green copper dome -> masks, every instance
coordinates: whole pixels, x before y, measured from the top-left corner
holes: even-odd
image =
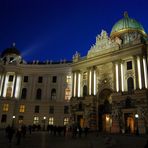
[[[118,36],[123,33],[133,31],[137,31],[143,34],[143,35],[147,35],[146,34],[143,27],[139,22],[134,19],[130,18],[129,17],[127,12],[124,13],[124,18],[120,19],[113,27],[111,33],[111,35],[109,36],[113,37]]]

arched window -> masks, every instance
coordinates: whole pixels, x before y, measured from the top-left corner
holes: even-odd
[[[54,87],[51,91],[51,100],[55,100],[56,98],[56,89]]]
[[[6,97],[11,97],[12,91],[12,87],[8,87],[7,90]]]
[[[133,78],[131,77],[129,77],[127,81],[128,88],[128,92],[132,92],[133,89],[134,91],[134,85]]]
[[[27,93],[27,89],[25,88],[22,89],[21,99],[26,99]]]
[[[83,87],[83,96],[87,96],[87,86],[85,84]]]
[[[42,92],[40,88],[38,88],[36,94],[36,99],[39,100],[41,99]]]

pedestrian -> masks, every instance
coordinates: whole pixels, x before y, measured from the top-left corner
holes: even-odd
[[[7,128],[7,137],[9,141],[9,143],[11,143],[13,136],[15,132],[14,128],[9,126]]]
[[[86,138],[88,133],[88,129],[87,125],[84,129],[85,136]]]
[[[30,135],[32,132],[32,126],[30,124],[28,128],[29,130]]]

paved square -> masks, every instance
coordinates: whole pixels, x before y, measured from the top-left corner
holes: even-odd
[[[97,137],[96,133],[89,133],[87,137],[86,138],[83,134],[81,137],[77,137],[73,138],[70,136],[65,136],[67,137],[55,135],[51,135],[47,132],[34,132],[30,135],[28,132],[25,138],[21,138],[21,142],[20,145],[17,145],[16,142],[16,136],[14,136],[11,143],[9,143],[7,137],[6,139],[5,133],[4,131],[0,131],[0,148],[18,148],[16,147],[23,148],[110,148],[130,148],[134,147],[139,148],[144,148],[144,146],[148,138],[148,136],[146,135],[142,136],[138,136],[132,135],[134,136],[128,135],[107,135],[99,134]]]

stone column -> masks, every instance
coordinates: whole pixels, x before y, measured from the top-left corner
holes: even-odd
[[[1,96],[3,97],[4,93],[5,82],[6,78],[6,72],[3,76],[4,78],[3,79],[1,92]]]
[[[143,62],[143,56],[140,56],[140,62],[141,72],[141,76],[142,88],[145,88],[144,73],[144,69]]]
[[[87,93],[89,96],[89,84],[90,86],[89,81],[90,77],[89,79],[90,73],[90,68],[87,68]]]
[[[148,88],[148,79],[147,66],[147,61],[145,55],[143,58],[143,62],[144,72],[144,76],[145,88]]]
[[[122,90],[121,77],[121,61],[118,61],[118,77],[119,83],[118,81],[119,87],[119,92],[123,91]]]
[[[114,85],[113,88],[115,92],[116,90],[116,63],[115,62],[111,63],[113,64],[113,70],[114,74],[113,72]]]
[[[138,75],[138,71],[137,62],[137,56],[134,56],[133,58],[134,62],[134,66],[135,80],[135,88],[138,89],[139,89]]]
[[[16,73],[14,83],[15,84],[11,87],[13,87],[13,92],[12,97],[15,97],[16,87],[17,75]]]
[[[77,71],[77,96],[80,97],[81,95],[81,76],[80,71]],[[80,77],[79,78],[79,76],[80,76]]]
[[[74,97],[74,72],[72,72],[72,97]]]
[[[118,61],[116,62],[115,63],[115,89],[118,93],[121,89],[121,69],[120,71],[121,68]],[[120,75],[120,79],[119,77]]]
[[[91,70],[91,95],[94,95],[94,67],[92,67]]]

